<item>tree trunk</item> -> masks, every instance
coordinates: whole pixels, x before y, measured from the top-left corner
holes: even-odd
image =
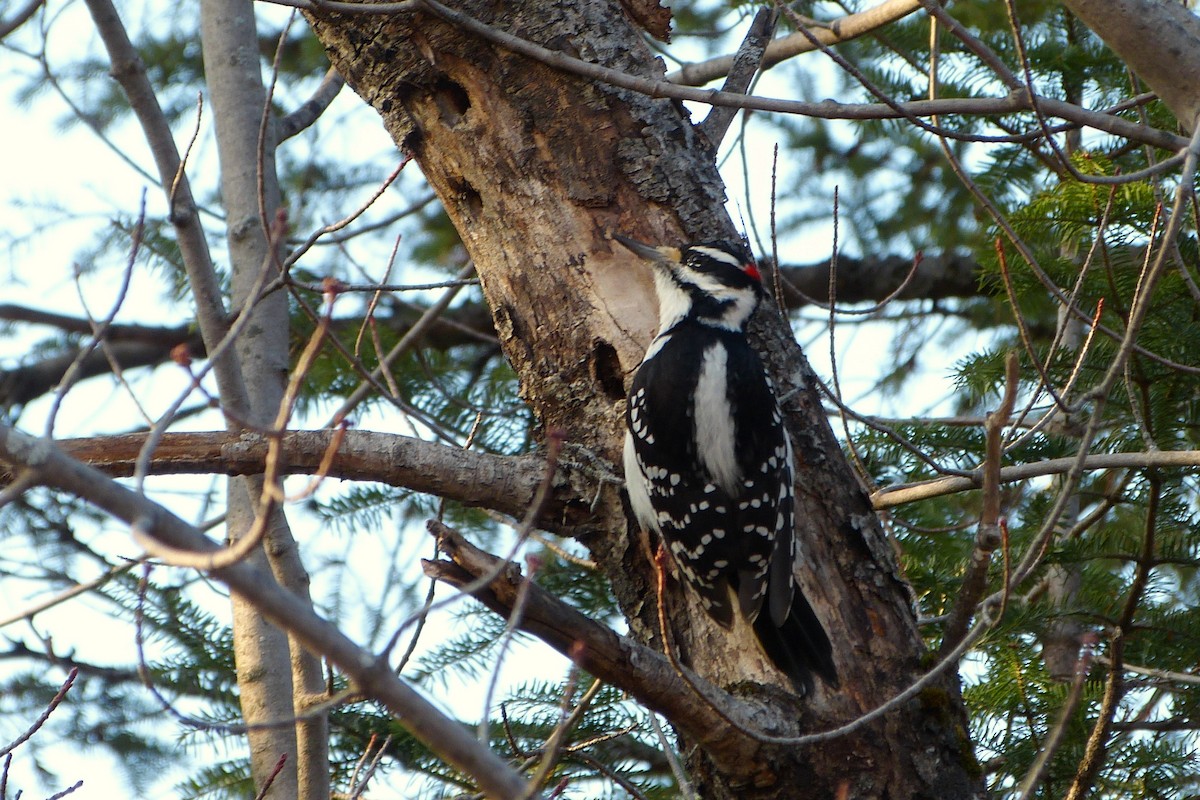
[[[735,236],[711,148],[679,104],[584,80],[499,48],[422,12],[384,16],[313,15],[309,18],[341,75],[379,112],[396,143],[414,154],[473,257],[506,354],[521,378],[522,393],[546,428],[563,430],[576,462],[589,456],[598,473],[618,472],[625,390],[655,327],[657,314],[647,266],[605,237],[614,230],[648,242],[673,244]],[[681,660],[719,686],[738,686],[738,698],[762,704],[764,727],[785,735],[824,730],[856,718],[898,694],[920,676],[923,651],[907,586],[898,572],[894,554],[825,419],[811,373],[785,322],[771,307],[757,319],[755,336],[785,397],[796,446],[804,589],[830,633],[842,686],[798,701],[754,647],[715,627],[673,583],[667,593],[670,634]],[[760,746],[756,761],[733,770],[683,741],[691,779],[702,798],[817,797],[963,798],[978,794],[979,783],[954,672],[874,723],[813,747]],[[509,34],[638,76],[659,79],[663,69],[619,5],[598,0],[569,0],[551,5],[530,1],[500,4],[461,1],[456,7]],[[618,492],[607,491],[597,509],[597,534],[583,540],[609,579],[635,638],[661,648],[653,567],[630,529]]]
[[[1157,94],[1176,116],[1181,126],[1189,132],[1195,130],[1200,108],[1200,20],[1188,4],[1158,0],[1065,0],[1064,5],[1090,28]]]
[[[262,81],[254,7],[244,0],[204,0],[200,6],[205,70],[215,116],[223,204],[226,212],[232,313],[249,313],[252,319],[234,342],[247,395],[244,401],[222,396],[223,405],[234,421],[268,429],[276,425],[288,371],[289,331],[287,296],[282,291],[260,297],[266,279],[279,275],[278,241],[271,241],[271,229],[282,230],[275,220],[282,203],[275,171],[273,128],[260,126],[267,95]],[[271,623],[245,598],[232,594],[233,629],[240,701],[245,721],[250,726],[304,717],[294,726],[284,725],[251,727],[248,733],[254,782],[260,793],[269,782],[267,797],[321,800],[330,796],[327,723],[324,715],[305,716],[324,689],[321,661]],[[308,580],[282,509],[270,511],[263,545],[249,557],[252,563],[269,568],[281,585],[309,603]],[[264,483],[262,475],[228,479],[227,528],[230,542],[249,534],[260,511]],[[286,756],[282,770],[276,766]]]

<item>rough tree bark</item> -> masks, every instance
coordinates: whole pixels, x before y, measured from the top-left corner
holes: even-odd
[[[352,16],[322,13],[309,15],[314,28],[345,80],[380,113],[395,142],[414,154],[473,256],[505,351],[521,378],[522,393],[547,429],[561,429],[577,452],[590,454],[596,471],[611,473],[619,459],[625,387],[656,323],[647,268],[605,236],[615,230],[649,242],[677,243],[734,236],[712,152],[679,104],[581,80],[494,46],[427,13]],[[799,580],[831,632],[843,688],[799,700],[785,691],[783,679],[749,646],[716,629],[677,587],[668,588],[671,636],[682,659],[719,686],[736,687],[743,702],[759,704],[764,727],[779,735],[824,730],[852,719],[895,696],[921,674],[922,647],[909,595],[890,548],[825,419],[810,371],[783,320],[770,309],[758,319],[756,337],[785,393],[797,451],[804,564]],[[829,797],[842,790],[857,798],[971,797],[980,788],[957,685],[952,674],[871,725],[813,747],[759,746],[754,762],[731,768],[684,741],[691,778],[703,798]],[[658,78],[663,70],[618,4],[591,0],[547,4],[530,1],[503,4],[459,3],[457,8],[519,37],[639,76]],[[607,492],[584,541],[611,582],[634,636],[661,648],[653,569],[629,526],[617,492]]]

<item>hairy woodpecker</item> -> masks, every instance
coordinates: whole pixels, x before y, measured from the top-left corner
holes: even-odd
[[[662,538],[686,584],[695,591],[707,613],[724,628],[732,627],[735,612],[752,624],[765,653],[801,692],[812,688],[814,673],[831,685],[838,685],[829,638],[806,599],[795,585],[793,570],[795,543],[792,447],[771,382],[744,329],[764,294],[755,262],[742,245],[715,241],[682,248],[653,247],[616,234],[617,241],[652,264],[661,325],[634,377],[627,401],[624,469],[630,504],[639,523]]]

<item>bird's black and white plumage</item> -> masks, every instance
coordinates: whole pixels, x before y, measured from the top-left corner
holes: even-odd
[[[740,244],[721,242],[695,244],[682,249],[652,247],[618,235],[616,240],[652,263],[661,325],[633,380],[627,403],[624,469],[630,504],[639,523],[662,538],[685,583],[694,589],[707,613],[722,626],[731,627],[736,612],[752,623],[765,652],[799,690],[811,689],[814,673],[833,686],[837,683],[828,636],[794,581],[795,524],[792,448],[770,378],[745,335],[746,325],[764,294],[753,259]]]

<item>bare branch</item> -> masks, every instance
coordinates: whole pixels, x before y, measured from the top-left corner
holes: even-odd
[[[1065,5],[1101,38],[1169,107],[1185,130],[1194,130],[1200,109],[1200,98],[1195,89],[1200,77],[1200,19],[1186,4],[1156,2],[1152,0],[1066,0]]]
[[[73,364],[79,364],[74,373],[77,380],[112,374],[114,363],[122,370],[160,365],[169,359],[173,348],[183,344],[189,357],[203,357],[203,348],[198,336],[190,332],[179,330],[177,337],[166,338],[160,343],[129,341],[109,343],[103,351],[96,349],[84,354],[78,349],[67,350],[61,354],[34,363],[0,371],[0,407],[7,408],[26,404],[53,391]]]
[[[183,354],[192,359],[205,359],[207,352],[199,333],[189,326],[151,326],[114,324],[104,332],[106,353],[90,352],[80,362],[77,375],[79,380],[112,374],[114,362],[121,370],[159,366],[173,360],[180,345],[186,346]],[[52,391],[81,352],[73,348],[41,360],[0,371],[0,407],[6,408],[26,404]],[[464,345],[496,343],[490,312],[482,303],[467,303],[447,310],[421,331],[420,346],[441,350]],[[71,333],[90,333],[89,324],[85,319],[19,306],[0,306],[0,319],[50,325]],[[427,311],[427,307],[396,301],[392,313],[373,317],[377,323],[387,329],[407,333]],[[362,326],[362,318],[350,316],[332,321],[333,332]],[[400,287],[385,287],[397,292]]]
[[[347,430],[328,465],[327,476],[339,479],[373,481],[427,493],[475,507],[485,507],[520,520],[534,500],[545,473],[545,458],[537,454],[509,457],[441,445],[399,435]],[[252,475],[265,471],[269,438],[255,432],[166,433],[153,453],[152,474],[207,474]],[[568,477],[555,481],[538,525],[542,529],[578,534],[587,530],[592,481],[583,470],[560,462],[559,471]],[[130,477],[136,469],[138,454],[147,439],[147,433],[57,441],[62,451],[114,477]],[[318,474],[338,431],[291,431],[280,437],[280,469],[283,474]],[[12,481],[12,474],[0,472],[0,484]],[[577,482],[587,497],[570,487]]]
[[[43,325],[55,328],[67,333],[90,335],[95,332],[93,322],[86,318],[67,315],[10,303],[0,304],[0,320]],[[151,343],[159,343],[165,340],[173,340],[176,344],[185,339],[189,334],[188,326],[154,326],[135,324],[110,323],[104,327],[103,336],[110,341],[133,341]]]
[[[144,420],[149,419],[135,394],[124,380],[122,369],[114,356],[108,351],[104,341],[105,332],[125,304],[145,229],[145,193],[143,189],[136,222],[131,233],[129,252],[117,291],[117,295],[109,312],[100,320],[95,320],[78,283],[75,288],[93,331],[73,362],[67,369],[54,390],[54,395],[45,423],[45,436],[51,439],[63,399],[74,384],[83,377],[82,363],[92,354],[100,352],[109,363],[115,377],[127,391]]]
[[[1150,678],[1155,682],[1169,684],[1173,683],[1191,686],[1200,685],[1200,675],[1147,667],[1124,662],[1120,667],[1126,671]],[[1111,660],[1103,656],[1097,656],[1095,660],[1107,665],[1112,664]]]
[[[198,324],[205,343],[212,350],[224,336],[228,325],[224,301],[203,230],[198,217],[196,204],[168,123],[143,64],[110,0],[86,0],[86,4],[112,62],[112,74],[121,85],[140,124],[154,158],[161,184],[168,197],[171,223],[174,227],[196,308]],[[239,369],[231,353],[221,360],[215,370],[223,399],[234,408],[244,408],[247,396]]]
[[[795,736],[778,735],[774,731],[791,729],[802,722],[803,710],[790,707],[779,697],[772,706],[754,709],[746,699],[735,700],[683,666],[598,624],[533,584],[528,584],[520,627],[568,657],[590,673],[630,693],[648,707],[666,715],[679,730],[699,744],[722,768],[737,776],[754,765],[745,759],[759,747],[774,745],[800,747],[832,740],[858,730],[898,709],[937,680],[948,669],[955,667],[971,645],[997,621],[985,606],[979,619],[958,645],[902,691],[872,709],[833,729]],[[525,583],[519,568],[477,548],[444,524],[431,519],[427,525],[451,561],[422,561],[428,576],[462,588],[484,574],[496,575],[485,586],[469,592],[492,611],[508,618]]]
[[[905,17],[921,7],[919,0],[885,0],[879,5],[865,11],[849,15],[820,24],[813,32],[820,43],[829,46],[852,40]],[[681,85],[700,86],[728,74],[734,63],[735,55],[726,55],[695,63],[685,64],[677,70],[666,75],[666,80]],[[770,42],[766,49],[762,67],[766,69],[795,56],[818,49],[810,38],[801,33],[793,33]]]
[[[139,559],[113,567],[105,573],[94,579],[71,587],[35,604],[0,619],[0,629],[20,620],[32,620],[34,616],[80,595],[91,591],[139,565],[143,561]]]
[[[46,798],[46,800],[58,800],[72,794],[83,786],[83,780],[78,780],[76,783]]]
[[[73,685],[78,673],[78,669],[71,669],[66,679],[58,691],[41,714],[27,730],[6,746],[0,748],[0,756],[8,755],[16,748],[31,738],[45,723],[53,712],[65,698],[68,692]]]
[[[335,99],[344,85],[344,79],[331,67],[313,95],[303,104],[278,121],[276,128],[277,139],[280,143],[298,134],[313,124]]]
[[[7,650],[0,651],[0,660],[35,661],[48,667],[66,668],[86,677],[90,677],[109,684],[139,683],[136,670],[105,666],[82,661],[73,657],[33,649],[22,642],[13,641]],[[198,689],[198,694],[203,693],[204,689]],[[0,792],[0,798],[5,796]]]
[[[274,768],[262,785],[254,800],[264,800],[274,782],[287,763],[287,753],[281,753]]]
[[[870,496],[873,506],[879,510],[982,487],[983,471],[981,467],[971,472],[969,477],[951,476],[918,483],[887,487],[873,492]],[[1168,451],[1085,455],[1082,459],[1082,469],[1086,471],[1129,468],[1170,467],[1183,468],[1200,466],[1200,451]],[[1075,455],[1011,467],[1005,467],[1000,470],[1001,483],[1010,483],[1067,472],[1079,459]]]
[[[757,12],[735,58],[721,91],[738,94],[745,94],[751,86],[761,67],[767,44],[774,32],[778,19],[778,11],[765,5]],[[698,126],[714,149],[718,148],[737,113],[736,108],[713,106],[706,117]]]
[[[462,283],[457,283],[450,288],[431,306],[424,313],[410,329],[393,347],[389,352],[381,357],[379,366],[372,372],[370,381],[365,381],[358,386],[335,413],[332,419],[335,424],[340,422],[360,403],[369,395],[375,381],[381,377],[386,369],[402,355],[410,350],[418,343],[420,335],[444,313],[462,288]],[[462,269],[455,278],[459,281],[464,280],[474,273],[475,267],[472,262]]]
[[[1000,511],[1001,463],[1003,455],[1003,431],[1013,412],[1018,389],[1018,357],[1013,350],[1006,357],[1006,380],[1005,391],[998,409],[986,417],[986,454],[982,472],[983,502],[974,549],[958,595],[945,623],[940,652],[944,654],[958,644],[966,633],[969,622],[987,586],[987,575],[992,553],[1001,542]]]
[[[518,519],[529,506],[544,471],[544,460],[537,455],[506,457],[448,447],[403,436],[375,432],[349,431],[329,466],[328,476],[341,479],[375,481],[440,496],[471,506],[485,507]],[[256,474],[266,467],[267,437],[252,433],[167,433],[155,451],[152,474]],[[116,477],[132,476],[145,433],[62,441],[57,443],[65,452]],[[949,476],[919,483],[885,487],[870,495],[874,508],[880,510],[983,487],[983,469],[978,468],[965,476]],[[281,439],[282,469],[285,474],[316,474],[328,451],[334,431],[294,431]],[[1184,468],[1200,466],[1200,451],[1161,451],[1150,453],[1097,454],[1085,457],[1083,469],[1090,471],[1147,467]],[[556,485],[539,526],[547,530],[576,534],[586,530],[590,492],[578,493],[565,485]],[[1075,460],[1074,456],[1000,468],[1000,481],[1008,484],[1065,472]],[[570,482],[588,479],[585,473],[573,473]],[[0,474],[0,482],[12,481],[12,473]],[[559,468],[572,473],[570,462]]]
[[[571,731],[583,718],[591,703],[604,684],[600,679],[594,680],[574,708],[567,712],[574,694],[574,687],[578,677],[578,670],[573,667],[568,686],[571,690],[563,693],[562,718],[542,748],[542,758],[531,780],[531,786],[538,789],[542,786],[560,759],[563,743]]]
[[[965,45],[966,49],[973,53],[980,62],[989,67],[997,79],[1012,91],[1023,89],[1023,84],[1001,59],[999,55],[952,16],[939,4],[930,0],[922,0],[922,4],[930,16],[948,30]]]
[[[324,236],[342,230],[359,218],[373,205],[394,182],[399,176],[410,159],[406,156],[365,202],[343,219],[322,226],[312,233],[292,250],[283,261],[283,270],[290,280],[290,270],[301,257]]]
[[[19,9],[11,18],[4,20],[0,20],[0,40],[6,37],[27,22],[45,2],[45,0],[29,0],[23,8]]]
[[[499,797],[521,796],[528,784],[487,748],[482,747],[455,721],[448,718],[393,673],[389,665],[358,646],[329,621],[317,615],[308,603],[278,585],[271,576],[243,562],[211,573],[254,606],[271,621],[294,636],[310,651],[324,656],[346,674],[360,692],[381,702],[412,735],[445,761],[474,778],[484,792]],[[199,552],[215,552],[222,548],[195,527],[90,467],[70,459],[50,443],[0,425],[0,461],[36,471],[42,485],[73,494],[131,525],[136,524],[171,548]]]

